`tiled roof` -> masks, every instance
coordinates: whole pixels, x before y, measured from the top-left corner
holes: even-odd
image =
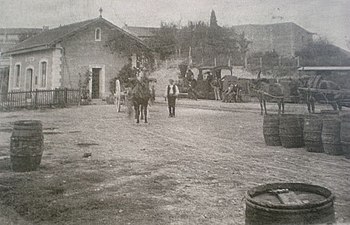
[[[142,38],[145,37],[151,37],[155,35],[156,33],[160,28],[152,27],[139,27],[129,26],[125,26],[124,29],[137,36],[138,37]]]
[[[25,50],[42,47],[44,48],[46,47],[48,48],[55,44],[59,42],[64,38],[77,32],[83,28],[93,23],[100,21],[107,23],[114,28],[128,35],[128,36],[145,45],[139,38],[124,30],[118,27],[106,20],[101,17],[93,19],[66,25],[44,31],[34,36],[19,43],[15,46],[7,51],[6,53],[11,53],[19,51]]]
[[[311,34],[313,34],[313,33],[308,31],[300,26],[292,22],[285,22],[281,23],[265,24],[249,24],[237,25],[231,26],[235,29],[240,30],[244,30],[244,29],[249,27],[260,28],[277,27],[294,26],[298,27]]]
[[[0,34],[8,34],[17,35],[31,33],[38,33],[42,31],[42,28],[0,28]]]
[[[95,21],[97,19],[92,19],[94,20],[88,20],[81,22],[71,24],[62,26],[44,31],[34,36],[19,43],[8,51],[10,52],[25,49],[31,48],[39,46],[44,46],[49,45],[61,39],[66,36],[66,35],[76,31],[85,26]]]
[[[297,69],[300,71],[350,71],[350,67],[348,66],[311,66],[309,67],[301,67]]]

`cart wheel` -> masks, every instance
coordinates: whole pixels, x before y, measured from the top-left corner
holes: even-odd
[[[120,108],[121,96],[121,91],[120,82],[117,78],[116,82],[115,97],[115,103],[117,110],[117,112],[120,112]]]

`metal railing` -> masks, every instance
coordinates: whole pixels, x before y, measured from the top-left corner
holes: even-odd
[[[69,105],[76,105],[80,104],[80,100],[81,98],[80,94],[80,90],[76,89],[71,89],[63,88],[65,89],[45,90],[21,91],[13,91],[6,93],[0,93],[0,110],[9,110],[17,108],[32,108],[55,107],[65,107]]]

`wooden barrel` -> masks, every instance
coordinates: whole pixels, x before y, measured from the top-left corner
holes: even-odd
[[[311,115],[307,115],[304,119],[304,131],[303,129],[305,148],[306,146],[307,151],[312,152],[323,152],[322,140],[321,136],[322,132],[322,117],[319,115],[313,114],[309,114]]]
[[[281,143],[283,147],[288,148],[296,148],[304,146],[303,133],[303,119],[304,118],[299,115],[293,114],[285,114],[280,117],[279,131]]]
[[[323,187],[301,183],[272,183],[274,184],[269,184],[258,186],[248,191],[246,195],[246,209],[245,214],[246,218],[245,223],[247,225],[288,225],[325,224],[335,222],[334,201],[334,197],[330,190]]]
[[[350,114],[345,114],[341,116],[341,120],[340,137],[342,146],[342,150],[343,152],[346,156],[350,156]]]
[[[264,138],[266,145],[271,146],[281,146],[281,143],[279,133],[279,115],[275,114],[264,115],[263,126],[263,132]]]
[[[340,137],[340,130],[341,124],[340,120],[338,116],[327,116],[323,118],[323,124],[321,137],[322,139],[323,148],[325,153],[331,155],[340,155],[344,152],[342,152],[342,147]]]
[[[42,125],[40,121],[34,120],[22,120],[14,123],[14,126],[11,138],[10,151],[11,164],[12,170],[18,172],[22,172],[36,170],[40,164],[43,151],[43,140]]]

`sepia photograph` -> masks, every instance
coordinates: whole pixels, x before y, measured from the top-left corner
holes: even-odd
[[[350,225],[350,0],[54,0],[0,0],[0,225]]]

